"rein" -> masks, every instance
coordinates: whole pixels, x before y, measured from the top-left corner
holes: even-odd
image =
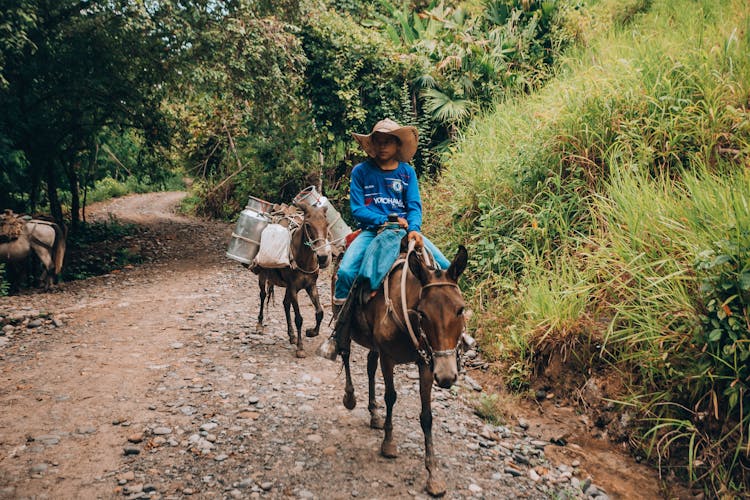
[[[413,346],[417,351],[422,362],[428,365],[432,366],[434,358],[456,356],[456,348],[452,349],[437,351],[433,350],[420,324],[417,329],[419,337],[415,332],[408,313],[409,311],[406,299],[406,281],[408,261],[409,254],[413,253],[415,244],[414,240],[410,240],[407,253],[405,258],[399,259],[394,263],[393,268],[402,265],[402,271],[400,284],[402,313],[404,318],[403,323],[394,313],[393,306],[388,293],[389,285],[388,281],[389,275],[386,276],[386,282],[384,285],[384,297],[388,314],[384,318],[390,315],[394,320],[402,329],[406,329],[412,341]],[[421,302],[423,293],[426,288],[437,286],[451,286],[459,289],[457,284],[449,282],[437,282],[423,285],[420,291],[418,302]]]

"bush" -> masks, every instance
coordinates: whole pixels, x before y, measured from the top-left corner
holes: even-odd
[[[7,296],[9,288],[9,284],[5,278],[5,265],[0,262],[0,296]]]
[[[131,192],[126,184],[116,180],[108,176],[95,182],[93,189],[87,194],[87,203],[94,203],[117,197],[123,196]]]

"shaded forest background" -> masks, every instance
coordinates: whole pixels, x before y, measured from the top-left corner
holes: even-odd
[[[275,202],[288,201],[304,187],[313,183],[336,201],[346,192],[347,171],[358,152],[353,148],[350,132],[368,130],[376,120],[387,116],[420,128],[420,153],[414,162],[420,172],[435,174],[440,168],[440,153],[449,147],[462,125],[504,93],[532,89],[549,75],[548,65],[565,38],[553,22],[563,2],[492,1],[464,7],[450,2],[378,2],[338,1],[318,2],[210,1],[179,2],[85,1],[4,1],[0,35],[0,105],[4,111],[0,120],[0,205],[20,211],[48,210],[56,219],[78,224],[89,191],[100,182],[129,180],[133,185],[164,186],[176,177],[191,176],[197,213],[229,219],[237,214],[250,194]]]

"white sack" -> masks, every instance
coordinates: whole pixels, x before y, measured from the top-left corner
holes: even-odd
[[[255,265],[267,268],[276,268],[290,266],[289,254],[291,238],[291,233],[289,229],[279,224],[269,224],[261,234],[259,251],[254,260]]]

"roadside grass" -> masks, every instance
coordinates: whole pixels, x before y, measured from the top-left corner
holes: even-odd
[[[745,466],[750,446],[748,433],[750,400],[748,385],[750,373],[750,331],[747,327],[750,301],[750,174],[741,169],[731,174],[717,174],[701,168],[694,173],[684,173],[680,180],[651,178],[641,173],[626,172],[614,179],[608,197],[601,199],[601,213],[607,217],[609,230],[603,236],[603,248],[596,265],[604,272],[627,275],[629,279],[610,279],[616,299],[610,306],[614,317],[603,347],[620,370],[631,374],[629,397],[623,402],[637,409],[642,418],[642,435],[637,437],[639,445],[664,465],[678,457],[692,481],[710,484],[713,491],[746,491],[748,479]]]
[[[464,276],[466,294],[476,312],[472,322],[483,350],[515,370],[508,375],[509,384],[522,388],[532,374],[536,353],[584,346],[600,346],[597,356],[580,357],[593,364],[608,363],[621,374],[629,390],[620,403],[634,407],[641,418],[631,441],[645,448],[661,466],[684,471],[684,477],[710,492],[747,492],[750,456],[748,408],[748,310],[750,282],[750,219],[746,167],[750,162],[750,9],[740,0],[654,1],[623,15],[623,19],[570,52],[558,69],[558,77],[536,94],[498,103],[496,110],[475,121],[447,159],[448,167],[441,178],[424,190],[430,213],[424,230],[446,249],[463,242],[470,251],[470,266]]]
[[[154,181],[147,176],[140,179],[132,176],[122,180],[113,178],[108,176],[96,181],[92,189],[87,192],[87,203],[93,203],[102,201],[135,193],[144,193],[158,191],[185,190],[185,184],[181,176],[177,173],[174,173],[166,178],[158,181]]]

